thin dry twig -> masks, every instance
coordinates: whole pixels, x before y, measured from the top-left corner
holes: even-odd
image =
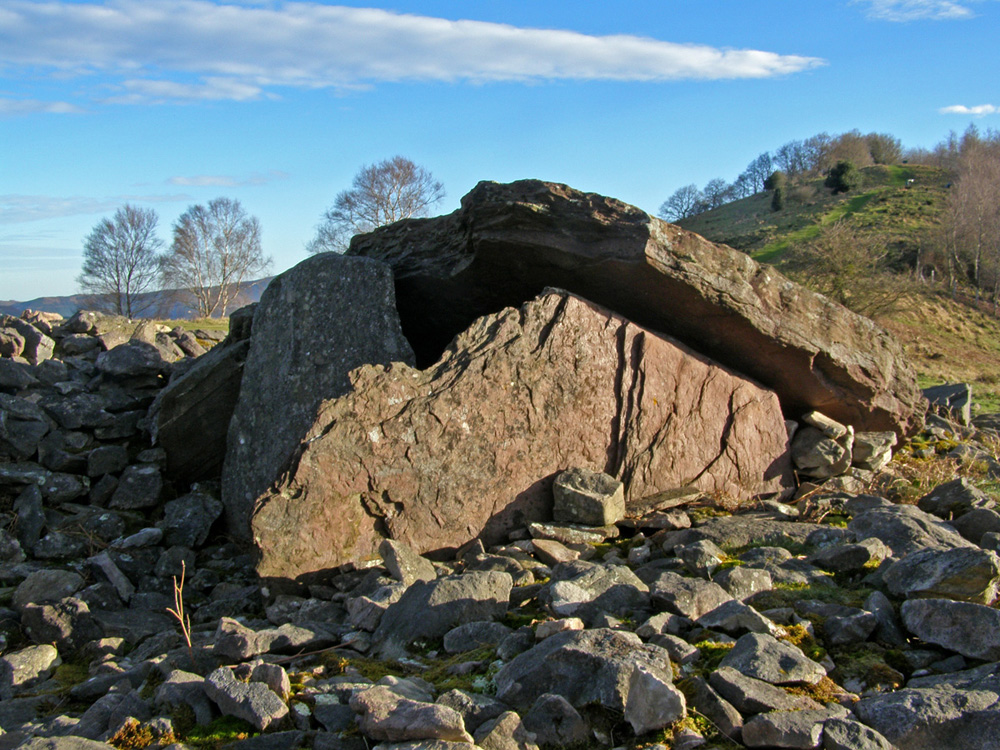
[[[184,561],[182,559],[182,570],[179,583],[176,576],[172,576],[174,595],[174,608],[168,607],[166,611],[175,617],[179,622],[182,633],[187,645],[192,664],[194,665],[193,647],[191,637],[191,623],[190,616],[186,614],[184,609],[183,592],[185,580],[186,568]]]

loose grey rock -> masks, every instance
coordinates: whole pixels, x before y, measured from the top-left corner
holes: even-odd
[[[709,719],[716,728],[726,737],[735,742],[739,742],[742,734],[743,718],[737,709],[715,691],[703,677],[696,676],[684,680],[681,686],[689,702],[690,707],[694,709]]]
[[[430,561],[416,553],[412,548],[398,541],[387,539],[380,544],[379,551],[388,570],[395,579],[408,586],[417,581],[434,581],[437,576],[434,568]]]
[[[720,667],[732,667],[745,675],[766,681],[774,685],[805,683],[814,684],[826,675],[826,669],[806,656],[797,648],[766,634],[750,633],[739,638],[734,647],[720,662]]]
[[[662,648],[669,654],[671,660],[677,664],[684,665],[695,661],[699,657],[701,652],[697,647],[680,637],[666,633],[652,635],[647,641]]]
[[[108,750],[109,745],[106,743],[80,737],[66,736],[62,737],[34,737],[17,746],[22,750]]]
[[[511,629],[501,623],[485,621],[465,623],[454,628],[445,634],[443,644],[446,652],[450,654],[462,653],[487,646],[495,647],[512,633]]]
[[[625,565],[595,564],[580,561],[561,565],[553,569],[553,580],[548,589],[547,599],[549,607],[554,614],[561,617],[577,616],[589,623],[603,613],[619,616],[647,608],[649,603],[647,586]]]
[[[563,696],[553,693],[542,693],[524,714],[523,719],[525,726],[536,735],[536,741],[542,746],[559,748],[579,745],[590,739],[590,726],[580,714]]]
[[[885,737],[875,730],[853,719],[836,717],[829,719],[823,724],[823,750],[894,750],[893,746]]]
[[[21,623],[28,637],[36,643],[53,644],[63,653],[72,653],[87,643],[103,636],[103,630],[92,616],[86,603],[76,597],[68,597],[50,604],[39,604],[27,603],[21,610]]]
[[[878,471],[888,464],[892,457],[892,449],[896,444],[898,439],[895,432],[857,432],[855,436],[853,448],[852,464],[862,469],[870,471]]]
[[[377,628],[385,611],[393,604],[398,601],[406,590],[406,585],[398,583],[380,587],[367,596],[359,596],[348,599],[346,605],[349,616],[349,621],[352,627],[374,632]]]
[[[553,518],[558,522],[564,522],[595,526],[607,526],[615,523],[625,516],[624,486],[621,482],[608,475],[578,467],[566,470],[557,476],[553,486],[554,503],[553,508]]]
[[[17,695],[20,691],[48,678],[54,670],[62,661],[56,648],[48,644],[27,647],[7,654],[0,658],[0,698],[7,700]]]
[[[723,550],[710,540],[704,539],[685,545],[680,545],[674,548],[674,553],[684,564],[686,569],[694,575],[707,579],[711,579],[713,574],[722,562],[725,556]]]
[[[157,346],[143,341],[133,340],[100,353],[95,361],[95,365],[98,371],[113,378],[124,378],[148,376],[156,377],[169,371],[169,361]]]
[[[973,543],[985,548],[990,549],[988,545],[983,544],[983,537],[988,533],[995,533],[1000,532],[1000,513],[993,509],[985,508],[975,508],[950,521],[951,525],[966,539]]]
[[[576,707],[597,703],[616,711],[624,711],[629,693],[631,673],[641,665],[663,682],[671,683],[672,677],[668,654],[658,647],[644,643],[632,633],[604,629],[592,629],[580,631],[568,631],[549,637],[504,665],[496,675],[497,697],[517,710],[526,710],[543,693],[558,693]]]
[[[956,532],[953,528],[936,517],[913,506],[888,504],[872,508],[856,514],[848,524],[848,529],[858,541],[872,537],[878,538],[891,549],[893,556],[900,557],[929,549],[940,550],[974,546]]]
[[[871,537],[856,543],[840,544],[823,549],[809,557],[810,561],[821,568],[835,572],[856,572],[879,563],[890,555],[890,550],[881,540]]]
[[[20,493],[14,503],[13,508],[17,518],[16,533],[18,540],[23,548],[30,550],[39,539],[46,522],[43,510],[43,503],[41,491],[37,485],[28,485]]]
[[[981,604],[990,604],[996,599],[1000,580],[1000,558],[995,553],[977,548],[958,548],[949,550],[929,550],[909,554],[891,565],[882,578],[890,592],[898,597],[917,598],[942,598],[973,602]]]
[[[92,477],[99,477],[106,474],[118,473],[125,469],[128,464],[128,452],[124,445],[101,445],[89,452],[87,456],[87,476]]]
[[[204,491],[194,491],[164,504],[163,519],[160,524],[167,545],[197,548],[205,543],[213,523],[221,516],[223,509],[222,502]]]
[[[937,486],[917,501],[917,508],[947,520],[960,515],[976,508],[992,508],[997,504],[987,494],[977,488],[965,477],[961,477]]]
[[[1000,734],[1000,695],[995,686],[984,686],[974,689],[957,689],[950,687],[905,689],[863,697],[853,708],[858,719],[881,734],[898,750],[980,750],[996,746],[996,739]]]
[[[219,708],[223,714],[243,719],[262,731],[273,723],[282,719],[288,714],[288,706],[267,686],[260,683],[244,683],[237,680],[230,669],[221,666],[206,677],[204,685],[205,693]]]
[[[109,502],[110,507],[130,510],[149,508],[158,504],[163,484],[159,466],[139,464],[130,466],[122,473],[117,486]]]
[[[637,665],[633,671],[629,680],[624,716],[637,735],[660,729],[679,720],[685,715],[686,703],[684,696],[673,684],[669,676],[664,674],[662,669],[651,670],[645,666]]]
[[[807,750],[820,747],[824,724],[828,719],[843,717],[849,713],[845,708],[793,711],[777,711],[759,714],[744,724],[742,738],[745,745],[752,748],[800,748]]]
[[[747,632],[765,633],[776,636],[785,634],[784,629],[747,604],[734,599],[726,602],[698,618],[695,623],[702,627],[721,631],[731,635],[741,635]]]
[[[773,711],[790,711],[821,708],[820,704],[806,697],[793,695],[765,681],[751,677],[731,667],[721,666],[708,675],[709,683],[721,696],[731,703],[744,715],[749,715]]]
[[[912,599],[902,603],[901,618],[907,630],[925,642],[939,645],[968,657],[993,661],[1000,661],[1000,611],[978,604],[940,599]]]
[[[765,570],[740,566],[735,566],[724,570],[713,576],[713,581],[724,588],[735,599],[744,600],[762,591],[768,591],[774,587],[770,573]]]
[[[686,578],[676,573],[665,571],[649,582],[650,599],[655,607],[662,608],[679,615],[695,620],[731,600],[732,596],[720,586],[712,582],[698,579]]]
[[[165,676],[162,683],[156,688],[154,695],[154,705],[158,710],[169,711],[181,706],[185,706],[192,710],[197,724],[206,725],[212,720],[214,713],[213,707],[206,694],[204,678],[196,674],[179,670],[170,670]]]
[[[475,744],[483,750],[538,750],[535,734],[526,729],[517,713],[508,710],[502,715],[483,724],[475,733]]]
[[[823,431],[814,427],[807,426],[796,431],[791,444],[792,460],[801,472],[808,476],[819,478],[827,478],[845,473],[851,464],[851,450],[842,443],[845,437],[839,441],[826,436]],[[850,437],[853,441],[853,432]]]
[[[417,640],[441,638],[453,627],[468,622],[497,619],[507,612],[513,581],[508,573],[472,571],[460,576],[450,576],[427,582],[419,581],[407,588],[402,597],[385,611],[374,634],[373,645],[384,658],[401,655],[407,646]]]
[[[435,703],[449,707],[457,711],[462,716],[466,730],[473,733],[484,723],[501,715],[509,709],[504,703],[489,695],[470,693],[458,689],[454,689],[442,694]]]
[[[466,732],[461,715],[447,706],[410,700],[402,697],[385,686],[378,686],[355,693],[350,700],[350,707],[359,715],[359,725],[363,734],[373,739],[395,742],[411,740],[437,739],[472,744],[474,738]]]
[[[21,611],[29,603],[37,604],[56,601],[72,595],[81,589],[84,584],[84,580],[78,573],[68,570],[52,568],[40,570],[33,572],[19,584],[13,595],[12,602],[14,609]]]

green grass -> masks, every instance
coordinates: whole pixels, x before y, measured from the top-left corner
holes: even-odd
[[[750,254],[760,262],[774,264],[780,262],[790,247],[814,239],[824,227],[842,218],[865,228],[876,227],[897,255],[913,253],[919,245],[921,232],[939,223],[947,194],[946,185],[952,180],[945,170],[919,165],[879,165],[862,169],[863,185],[854,193],[834,195],[824,186],[822,177],[795,182],[789,188],[785,208],[777,212],[770,210],[770,192],[763,192],[681,221],[680,225],[713,241],[727,244]]]

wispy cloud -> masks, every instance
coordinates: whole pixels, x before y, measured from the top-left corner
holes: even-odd
[[[980,0],[962,0],[958,3],[954,0],[853,0],[853,2],[868,6],[867,16],[874,19],[896,22],[905,22],[919,20],[952,20],[970,18],[975,15],[970,5]]]
[[[112,100],[138,102],[256,99],[282,88],[351,88],[389,81],[495,82],[562,79],[641,81],[761,78],[793,73],[824,64],[817,58],[766,51],[678,43],[630,35],[596,36],[565,30],[547,30],[467,20],[456,21],[369,8],[352,8],[309,2],[221,4],[207,0],[108,0],[104,3],[90,2],[7,0],[0,12],[0,65],[68,74],[100,73],[114,76]]]
[[[0,117],[39,113],[65,114],[70,113],[82,113],[83,109],[70,103],[59,101],[46,101],[31,99],[22,99],[0,98]]]
[[[202,187],[233,187],[256,186],[287,178],[289,174],[276,170],[271,170],[266,173],[254,173],[247,177],[241,178],[225,175],[211,175],[175,176],[168,179],[167,184],[179,186]]]
[[[971,115],[979,117],[987,115],[1000,113],[1000,106],[989,104],[984,104],[975,106],[955,105],[940,108],[938,111],[943,114],[954,114]]]
[[[64,197],[31,195],[8,194],[0,196],[0,225],[21,223],[72,216],[105,213],[116,209],[126,202],[141,203],[174,202],[190,200],[188,195],[164,195],[120,196],[101,199],[83,196]]]

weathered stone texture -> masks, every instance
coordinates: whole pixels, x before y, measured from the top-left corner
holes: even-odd
[[[568,466],[583,466],[608,473],[624,482],[626,501],[687,484],[744,498],[760,492],[784,492],[791,484],[783,416],[774,393],[576,296],[552,290],[522,307],[482,318],[456,340],[436,365],[421,372],[402,365],[360,367],[352,373],[353,392],[323,404],[296,466],[277,487],[261,496],[252,522],[262,575],[292,577],[374,554],[384,535],[402,541],[420,552],[459,546],[477,535],[492,544],[513,527],[550,515],[552,478]]]
[[[451,215],[425,220],[407,220],[353,239],[349,253],[388,261],[396,274],[398,303],[404,329],[422,359],[428,361],[476,317],[531,298],[547,286],[559,286],[608,307],[640,325],[669,334],[776,390],[788,412],[817,410],[858,430],[887,430],[910,435],[921,425],[925,402],[902,347],[874,323],[756,263],[749,256],[659,220],[622,201],[535,179],[505,184],[481,181],[462,201],[462,207]]]
[[[392,273],[386,265],[374,260],[326,253],[310,258],[275,278],[265,291],[256,310],[239,396],[229,427],[223,473],[223,500],[232,532],[243,539],[249,535],[249,516],[255,500],[279,477],[315,419],[321,401],[341,396],[352,388],[349,372],[360,365],[413,361],[412,350],[402,334],[394,303]]]

